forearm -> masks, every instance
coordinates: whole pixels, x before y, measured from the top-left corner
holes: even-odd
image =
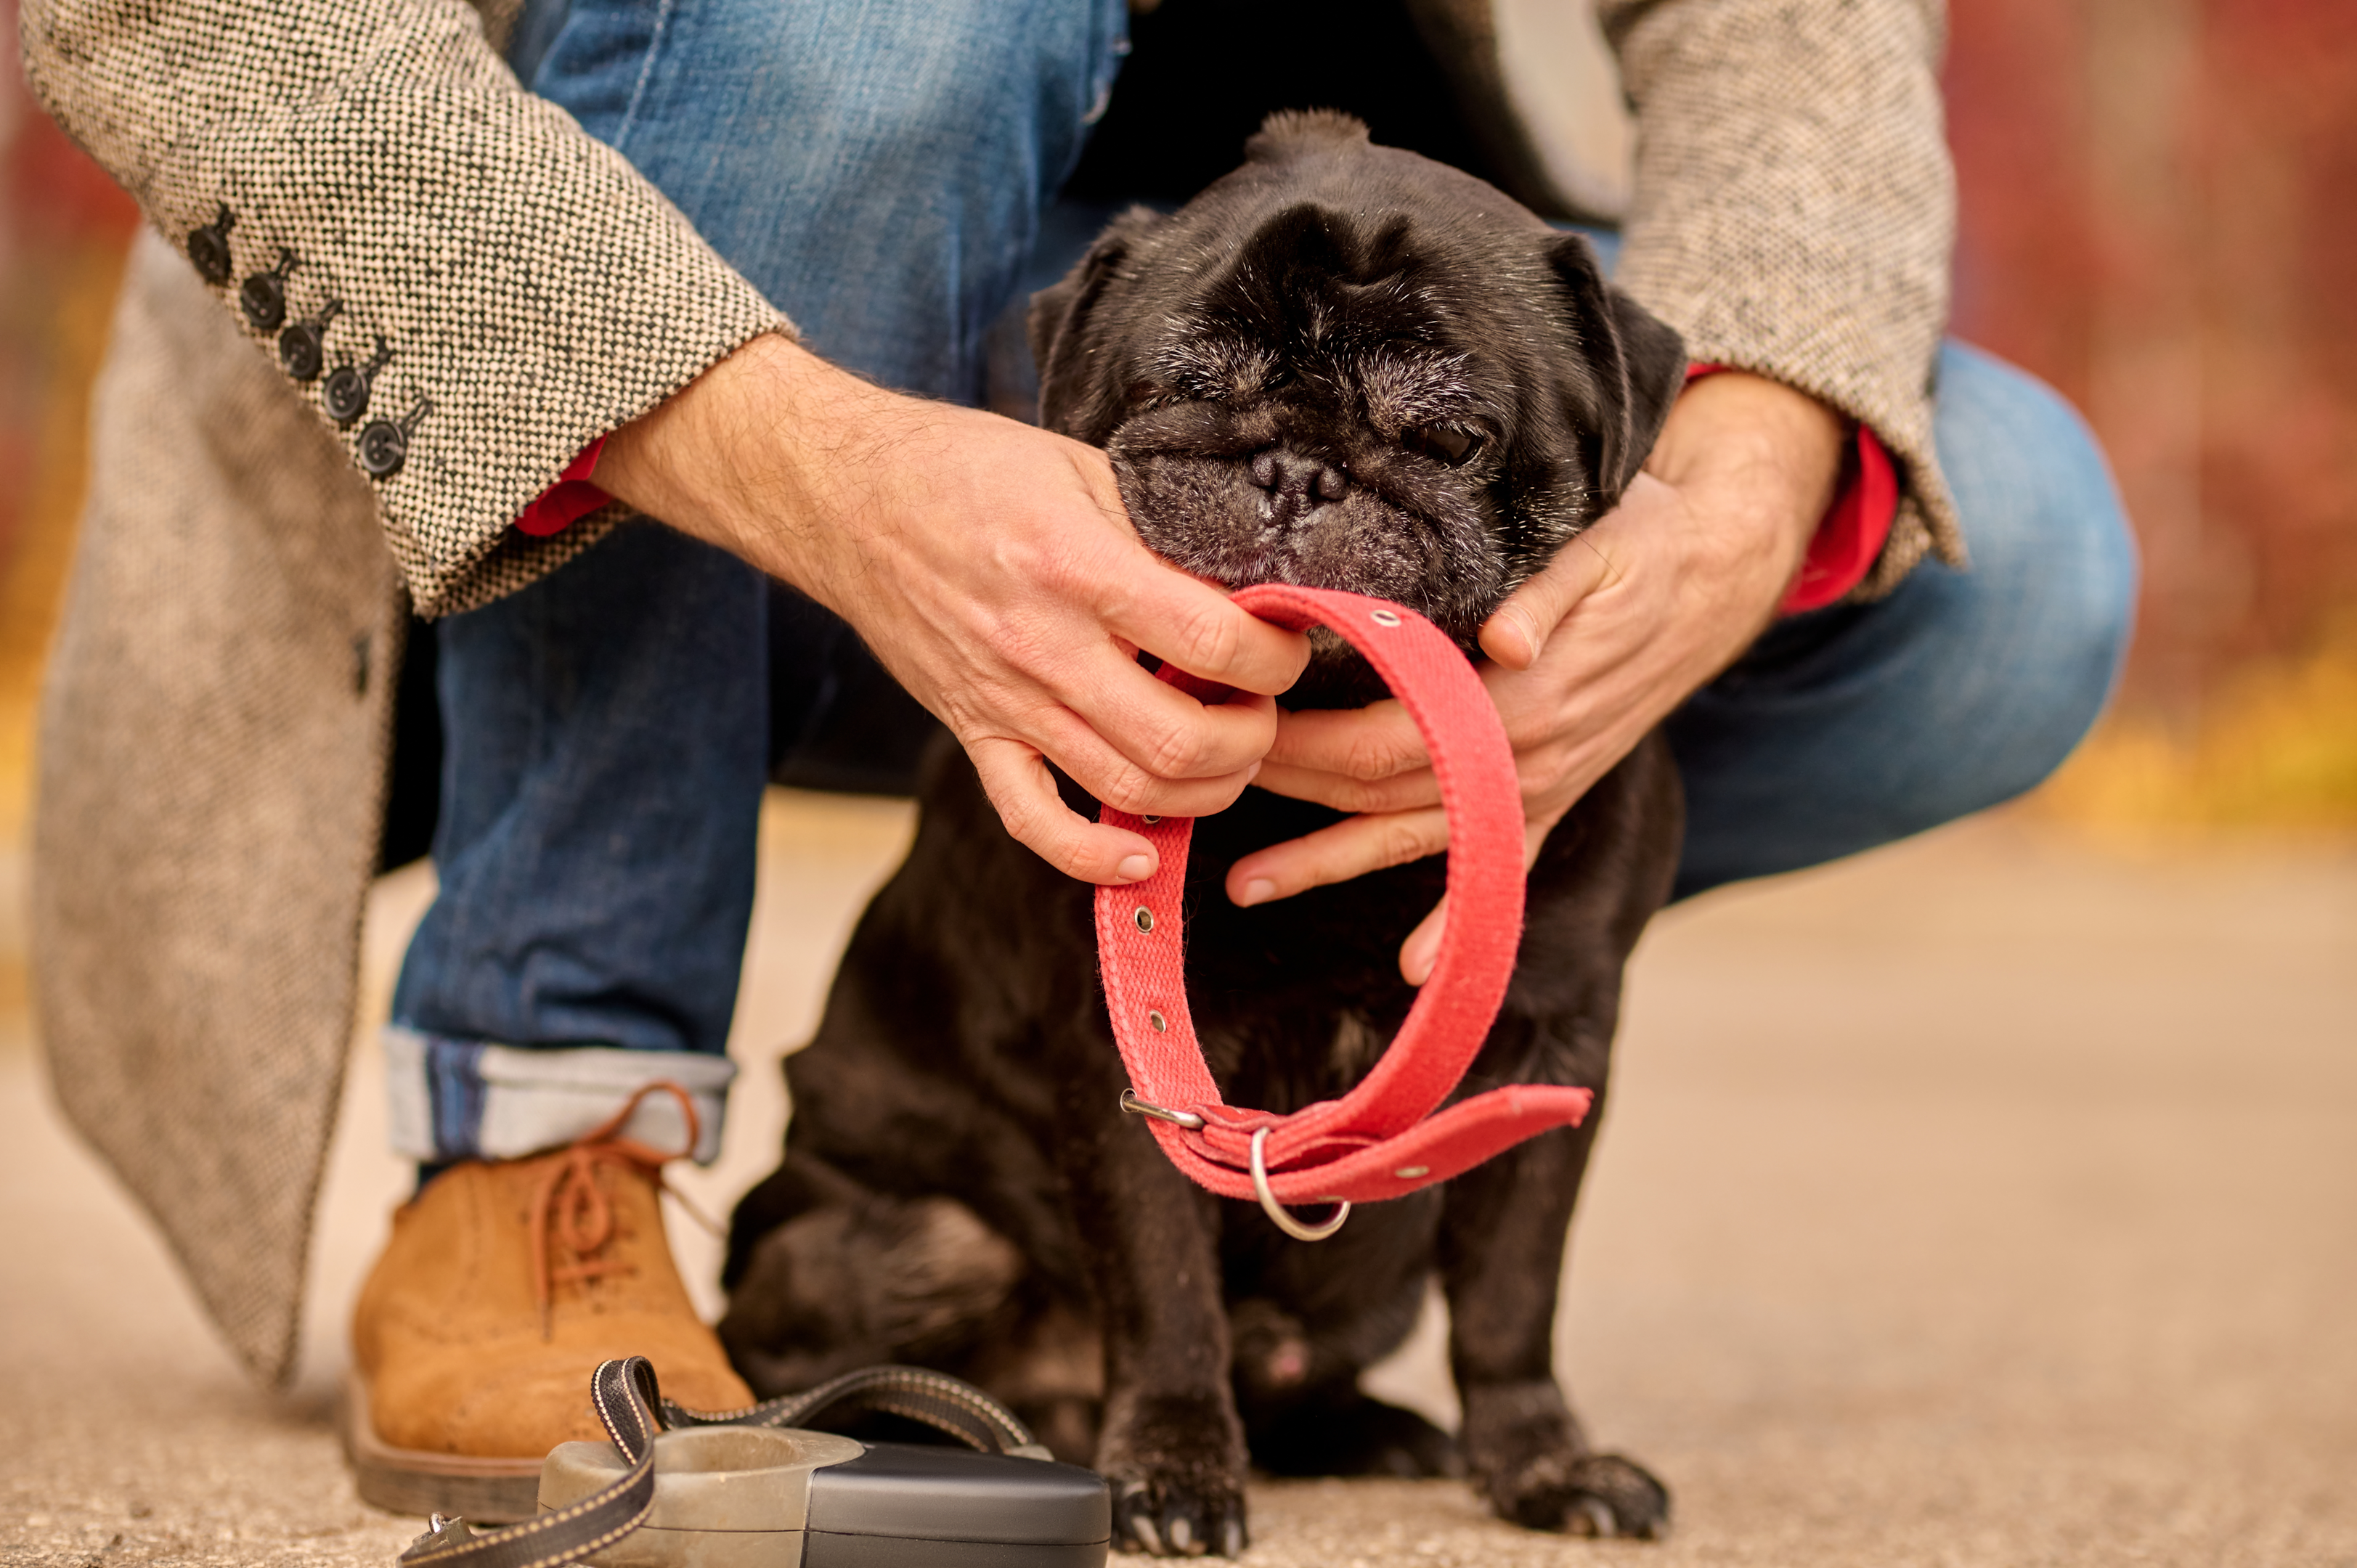
[[[881,600],[921,593],[925,583],[994,576],[1002,589],[1048,588],[1060,575],[1057,562],[1025,562],[1019,486],[1052,488],[1064,479],[1091,527],[1081,536],[1059,531],[1059,544],[1069,552],[1104,547],[1134,571],[1166,571],[1137,543],[1099,452],[1003,417],[881,389],[780,337],[761,337],[723,360],[682,393],[612,435],[597,464],[597,484],[632,507],[726,550],[801,590],[863,629]],[[953,618],[968,607],[936,601],[926,612]],[[1013,467],[1003,478],[992,474],[1003,459]]]
[[[1781,595],[1794,575],[1840,484],[1847,421],[1817,399],[1762,376],[1730,371],[1695,381],[1684,390],[1646,465],[1646,472],[1685,496],[1688,507],[1725,534],[1727,575],[1744,584],[1747,596]],[[1776,596],[1764,603],[1748,602],[1743,607],[1755,635],[1775,611]]]
[[[778,337],[757,338],[713,367],[684,392],[612,434],[597,461],[596,483],[631,508],[743,558],[771,575],[822,598],[802,549],[816,510],[812,478],[798,454],[825,441],[820,427],[839,431],[848,404],[867,385]]]
[[[895,522],[888,491],[873,483],[923,429],[972,415],[874,386],[780,336],[757,338],[708,371],[686,391],[613,434],[597,463],[598,486],[638,510],[737,555],[857,622],[862,578],[877,561]]]

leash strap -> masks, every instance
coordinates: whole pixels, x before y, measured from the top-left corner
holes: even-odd
[[[859,1415],[875,1411],[926,1424],[977,1452],[1043,1458],[1049,1456],[1018,1416],[983,1391],[956,1378],[923,1368],[883,1364],[845,1373],[807,1391],[774,1398],[738,1412],[700,1412],[666,1399],[661,1404],[665,1428],[735,1425],[832,1431]]]
[[[1285,1115],[1224,1104],[1201,1052],[1184,992],[1182,897],[1192,819],[1143,817],[1103,807],[1100,820],[1139,832],[1156,844],[1160,867],[1146,882],[1097,889],[1094,906],[1103,982],[1115,1040],[1153,1134],[1179,1170],[1214,1194],[1275,1204],[1349,1203],[1397,1197],[1450,1177],[1543,1131],[1580,1122],[1593,1099],[1587,1089],[1519,1084],[1472,1096],[1434,1113],[1461,1080],[1488,1035],[1512,975],[1521,936],[1524,887],[1523,806],[1511,747],[1485,687],[1456,644],[1417,614],[1387,601],[1336,590],[1264,583],[1236,593],[1235,605],[1294,631],[1325,625],[1366,657],[1401,702],[1426,743],[1449,827],[1447,916],[1436,965],[1393,1043],[1367,1077],[1344,1095]],[[1225,692],[1166,665],[1162,678],[1207,701]]]
[[[696,1412],[662,1396],[652,1363],[641,1356],[603,1361],[591,1376],[591,1401],[612,1442],[630,1466],[621,1478],[594,1494],[521,1523],[483,1532],[471,1531],[463,1520],[437,1517],[397,1561],[402,1568],[560,1568],[608,1549],[640,1527],[652,1511],[656,1496],[655,1436],[661,1430],[714,1425],[818,1429],[866,1412],[884,1412],[931,1425],[977,1451],[1045,1459],[1049,1456],[1018,1418],[981,1389],[927,1369],[887,1365],[850,1372],[813,1389],[731,1412]]]
[[[592,1402],[611,1440],[630,1466],[620,1480],[565,1508],[540,1514],[534,1519],[484,1533],[471,1532],[462,1520],[434,1517],[430,1530],[404,1552],[398,1561],[405,1568],[550,1568],[579,1561],[622,1540],[643,1524],[654,1507],[656,1480],[653,1439],[660,1427],[657,1412],[662,1403],[652,1366],[645,1358],[634,1357],[600,1363],[592,1377]]]

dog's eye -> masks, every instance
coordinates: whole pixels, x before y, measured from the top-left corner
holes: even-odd
[[[1479,434],[1453,427],[1435,425],[1411,428],[1402,436],[1403,446],[1450,467],[1460,466],[1472,458],[1481,448],[1484,441]]]

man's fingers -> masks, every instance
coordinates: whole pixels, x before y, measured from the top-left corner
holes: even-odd
[[[1115,745],[1104,724],[1065,709],[1038,714],[1014,738],[1038,748],[1098,800],[1131,813],[1196,817],[1213,814],[1232,805],[1262,768],[1258,746],[1233,747],[1220,772],[1203,772],[1198,763],[1187,763],[1184,777],[1164,770],[1178,766],[1168,751],[1144,763]],[[1219,714],[1220,704],[1204,710],[1181,694],[1173,693],[1202,717]],[[1269,698],[1244,699],[1266,706]]]
[[[1524,870],[1526,874],[1534,867],[1548,834],[1578,798],[1575,795],[1562,805],[1527,821],[1525,826],[1526,843]]]
[[[1157,777],[1136,766],[1074,721],[1049,727],[1065,736],[1061,744],[1052,737],[1047,741],[1052,761],[1097,800],[1131,814],[1183,817],[1209,816],[1228,809],[1254,780],[1262,765],[1255,763],[1232,772],[1207,779],[1170,779]]]
[[[1579,601],[1611,579],[1612,568],[1598,542],[1584,532],[1565,543],[1546,568],[1518,588],[1491,617],[1479,634],[1482,650],[1499,664],[1513,670],[1526,670],[1537,660],[1557,626]]]
[[[1311,834],[1265,848],[1238,860],[1229,870],[1224,886],[1232,902],[1249,907],[1439,853],[1448,844],[1446,814],[1437,808],[1353,816]]]
[[[1445,896],[1409,935],[1400,950],[1399,965],[1403,977],[1409,984],[1419,987],[1426,983],[1435,967],[1445,928],[1448,899]]]
[[[1170,780],[1212,779],[1232,774],[1263,759],[1277,731],[1278,712],[1271,697],[1241,691],[1232,692],[1226,701],[1206,703],[1158,679],[1131,660],[1118,659],[1114,646],[1108,642],[1102,650],[1060,672],[1050,687],[1080,722],[1149,779]],[[1050,743],[1046,747],[1060,765],[1071,766],[1065,748]]]
[[[1123,583],[1135,595],[1105,607],[1105,623],[1116,634],[1192,675],[1246,692],[1275,697],[1299,680],[1310,656],[1308,637],[1262,620],[1236,606],[1225,593],[1189,576],[1146,553],[1141,545],[1137,555],[1153,565],[1151,573],[1136,573]]]
[[[1438,805],[1440,799],[1437,777],[1429,768],[1372,783],[1364,783],[1329,772],[1267,761],[1254,782],[1275,794],[1321,804],[1339,811],[1356,813],[1397,811]]]
[[[1321,771],[1364,782],[1383,780],[1429,766],[1429,756],[1424,740],[1404,706],[1395,699],[1384,699],[1360,709],[1316,710],[1283,713],[1268,760],[1302,769]]]
[[[1044,758],[1036,749],[1012,740],[987,738],[969,744],[968,750],[986,793],[1012,836],[1060,870],[1079,880],[1100,885],[1122,885],[1142,881],[1155,873],[1159,860],[1149,840],[1134,832],[1088,821],[1064,804]]]

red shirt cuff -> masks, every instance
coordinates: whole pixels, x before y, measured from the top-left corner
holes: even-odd
[[[590,481],[607,438],[602,435],[588,445],[566,466],[554,485],[529,502],[514,521],[515,529],[533,537],[550,537],[562,532],[576,521],[608,504],[612,498]]]
[[[1825,607],[1844,597],[1862,582],[1881,553],[1894,523],[1899,497],[1895,465],[1873,431],[1861,424],[1855,430],[1856,462],[1849,465],[1843,487],[1817,527],[1800,568],[1779,606],[1779,613],[1788,615]],[[1687,382],[1731,367],[1696,363],[1688,367]]]

